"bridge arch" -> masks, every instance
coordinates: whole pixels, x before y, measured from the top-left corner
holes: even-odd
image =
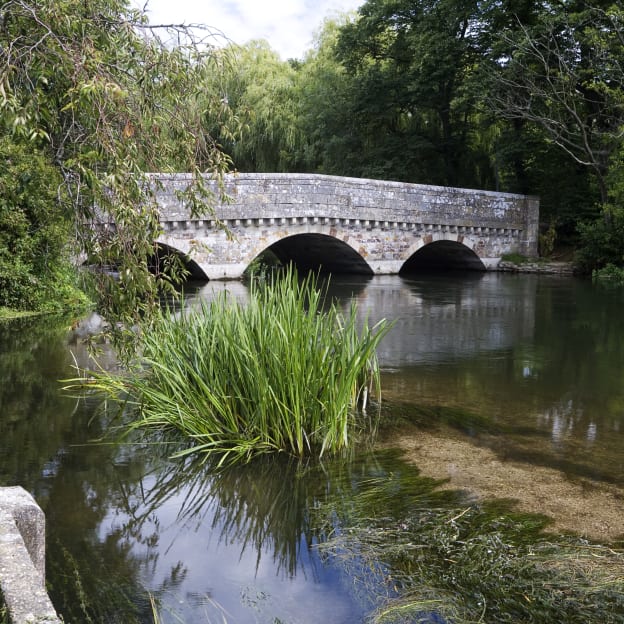
[[[334,235],[320,231],[308,231],[308,232],[292,234],[287,236],[277,236],[258,253],[249,259],[249,263],[267,251],[275,255],[282,264],[293,263],[300,271],[316,271],[339,274],[350,274],[373,275],[373,271],[360,252],[348,242]]]
[[[480,257],[474,250],[479,248],[479,242],[464,238],[442,236],[438,237],[429,236],[424,238],[408,249],[405,260],[399,272],[400,274],[404,274],[421,271],[450,270],[486,271],[487,269]]]
[[[205,272],[196,261],[192,259],[191,254],[168,244],[156,240],[155,247],[155,252],[149,260],[150,271],[155,272],[162,272],[166,267],[169,257],[174,256],[180,260],[188,272],[187,280],[207,281],[208,277]]]

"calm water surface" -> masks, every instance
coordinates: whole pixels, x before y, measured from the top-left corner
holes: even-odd
[[[382,585],[380,569],[322,556],[314,546],[340,527],[330,511],[344,505],[372,477],[409,469],[382,453],[364,454],[355,460],[296,467],[282,461],[268,461],[214,475],[208,466],[181,465],[167,461],[164,449],[96,443],[108,425],[95,404],[62,394],[58,380],[73,375],[72,363],[87,361],[84,349],[68,330],[71,321],[38,320],[0,323],[0,485],[21,485],[34,494],[48,519],[48,579],[53,602],[69,622],[153,622],[148,591],[160,602],[163,622],[359,623],[395,590]],[[621,291],[600,289],[577,279],[497,274],[466,274],[413,278],[334,279],[331,288],[337,296],[356,299],[363,317],[393,319],[396,324],[379,349],[386,413],[426,423],[427,418],[488,442],[500,456],[557,468],[573,479],[583,475],[624,487],[624,296]],[[247,295],[241,284],[223,286],[242,298]],[[200,289],[197,296],[210,296],[211,284]]]

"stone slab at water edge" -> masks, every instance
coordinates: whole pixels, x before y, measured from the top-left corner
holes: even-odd
[[[20,487],[0,487],[0,586],[2,597],[12,624],[62,624],[45,590],[45,518],[43,512],[30,494]]]

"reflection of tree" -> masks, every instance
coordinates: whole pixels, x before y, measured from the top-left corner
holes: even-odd
[[[333,507],[342,506],[346,512],[353,491],[358,489],[372,477],[384,474],[390,469],[371,455],[357,461],[334,460],[328,463],[311,462],[304,464],[284,457],[260,458],[248,464],[229,467],[215,471],[205,458],[168,463],[168,468],[154,472],[155,479],[149,487],[141,486],[141,507],[129,497],[132,518],[124,528],[125,532],[138,537],[142,525],[153,527],[158,531],[158,523],[153,521],[160,507],[174,500],[179,507],[176,523],[181,528],[185,525],[201,526],[209,521],[211,530],[217,532],[221,541],[229,543],[240,543],[243,551],[250,547],[256,554],[257,566],[264,552],[271,552],[277,569],[290,576],[302,572],[315,574],[315,570],[302,570],[301,549],[323,540],[330,530],[331,518],[325,518],[319,529],[317,509],[330,503]],[[421,479],[422,483],[430,489],[432,481]],[[371,513],[375,513],[375,500],[370,500]],[[400,507],[404,501],[397,501],[396,505]]]
[[[284,458],[272,458],[260,458],[252,463],[214,471],[209,460],[201,459],[169,463],[166,468],[155,473],[155,483],[144,490],[143,506],[132,521],[139,524],[153,517],[159,508],[168,500],[182,496],[177,522],[181,527],[185,524],[201,525],[209,518],[210,528],[219,532],[222,542],[239,542],[242,549],[252,548],[257,552],[257,566],[264,551],[271,549],[278,569],[290,576],[296,575],[303,536],[309,546],[315,537],[309,518],[308,507],[318,494],[326,479],[320,465],[303,465]]]
[[[59,371],[63,369],[67,355],[62,348],[64,334],[69,324],[69,319],[48,318],[44,324],[38,319],[26,319],[0,322],[0,413],[0,449],[11,449],[11,452],[3,452],[0,464],[0,485],[28,485],[36,478],[41,469],[40,462],[42,457],[53,458],[57,449],[62,448],[62,425],[58,416],[71,411],[73,400],[59,396],[56,380]],[[12,452],[17,448],[21,452]]]
[[[94,416],[94,405],[61,393],[59,379],[70,376],[72,361],[67,345],[67,334],[72,319],[48,317],[43,322],[41,318],[0,322],[0,458],[0,485],[21,485],[32,493],[46,514],[47,536],[47,580],[53,604],[67,622],[127,623],[152,621],[147,593],[138,581],[140,568],[147,563],[132,554],[132,539],[118,529],[101,538],[97,531],[108,513],[123,507],[123,498],[119,495],[118,483],[136,484],[144,470],[142,460],[114,446],[90,444],[90,440],[101,437],[106,423]],[[88,444],[89,452],[75,448]]]
[[[127,490],[137,490],[146,463],[140,453],[129,453],[114,445],[88,442],[89,433],[97,437],[102,433],[99,424],[93,417],[93,405],[82,405],[73,415],[66,440],[88,446],[88,453],[82,448],[74,452],[71,442],[65,442],[69,450],[60,457],[54,478],[41,482],[37,497],[47,516],[47,576],[50,596],[57,609],[67,622],[81,622],[130,624],[153,621],[147,590],[141,584],[141,573],[157,555],[152,550],[137,551],[136,545],[147,542],[151,536],[144,536],[138,531],[115,522],[114,517],[125,518]],[[172,570],[168,582],[175,586],[178,572]]]

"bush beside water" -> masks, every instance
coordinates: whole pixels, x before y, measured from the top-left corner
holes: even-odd
[[[358,329],[355,304],[344,315],[336,305],[325,301],[326,290],[317,288],[317,280],[312,275],[301,281],[290,270],[286,275],[265,285],[252,284],[249,303],[242,304],[223,294],[210,302],[174,316],[164,312],[141,340],[141,360],[128,374],[96,373],[87,385],[131,408],[133,419],[130,429],[179,432],[191,442],[191,446],[178,454],[201,451],[222,453],[222,461],[248,460],[251,456],[268,451],[283,451],[298,457],[313,453],[337,452],[349,446],[352,436],[367,423],[366,409],[369,398],[379,399],[380,392],[376,347],[390,327],[385,321]]]
[[[607,265],[599,269],[594,269],[592,272],[592,277],[593,281],[602,284],[607,284],[615,286],[622,286],[624,283],[624,268],[616,266],[612,263],[608,263]]]

